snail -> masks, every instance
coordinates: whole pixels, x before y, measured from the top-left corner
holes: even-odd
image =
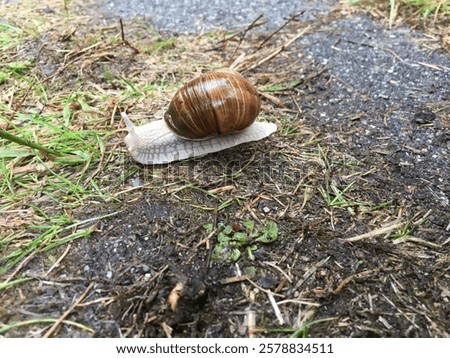
[[[163,119],[154,121],[141,126],[134,126],[125,112],[120,113],[127,127],[128,133],[124,140],[133,159],[143,164],[162,164],[194,157],[202,156],[236,146],[243,143],[261,140],[276,131],[277,127],[274,123],[259,122],[255,121],[260,111],[260,101],[257,89],[239,74],[231,70],[225,69],[201,75],[189,82],[176,92]]]

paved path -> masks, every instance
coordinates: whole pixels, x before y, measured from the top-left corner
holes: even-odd
[[[204,31],[210,31],[216,28],[232,29],[245,27],[262,14],[267,21],[266,26],[261,29],[273,29],[283,24],[287,18],[301,10],[305,10],[305,16],[310,17],[329,11],[335,0],[316,0],[302,1],[280,0],[207,0],[174,0],[170,1],[164,0],[155,0],[151,1],[139,0],[124,1],[120,0],[106,0],[103,9],[108,16],[121,17],[125,19],[130,19],[136,16],[144,16],[150,24],[161,31],[168,31],[181,34],[186,33],[198,33]]]

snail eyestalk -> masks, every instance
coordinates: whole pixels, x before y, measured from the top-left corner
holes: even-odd
[[[121,112],[121,116],[124,121],[125,125],[126,125],[128,132],[134,132],[134,126],[133,124],[125,112]]]
[[[135,129],[136,128],[129,118],[125,112],[121,112],[121,116],[126,126],[128,131],[128,135],[126,136],[124,140],[128,148],[128,149],[132,155],[134,157],[133,153],[135,153],[139,146],[139,137]]]

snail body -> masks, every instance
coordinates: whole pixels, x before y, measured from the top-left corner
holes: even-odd
[[[172,100],[167,111],[164,115],[164,120],[157,120],[141,126],[134,126],[126,114],[121,114],[129,133],[125,138],[125,142],[134,160],[144,164],[162,164],[217,152],[243,143],[260,140],[276,131],[276,125],[272,123],[260,122],[255,121],[260,109],[260,102],[257,90],[239,74],[230,70],[221,70],[205,74],[191,81],[177,91]]]

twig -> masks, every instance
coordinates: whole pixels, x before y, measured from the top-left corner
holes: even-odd
[[[257,313],[254,308],[255,306],[255,302],[256,294],[255,290],[247,290],[244,284],[242,283],[241,285],[244,292],[247,292],[248,298],[248,302],[249,304],[246,318],[247,330],[249,339],[250,338],[254,338],[257,329],[256,324],[256,319]],[[237,266],[237,272],[240,273],[239,265],[235,265]]]
[[[249,203],[245,205],[244,206],[241,210],[240,212],[236,213],[235,217],[241,219],[245,213],[247,211],[261,199],[261,196],[259,195],[255,198]]]
[[[316,72],[314,72],[310,75],[302,79],[293,81],[289,84],[283,88],[278,89],[273,92],[277,92],[290,91],[301,85],[303,85],[319,76],[323,73],[329,69],[325,66]]]
[[[263,262],[263,263],[277,270],[278,271],[286,278],[289,283],[292,283],[292,280],[287,273],[284,272],[280,267],[273,263],[267,261]]]
[[[256,22],[264,16],[261,14],[246,28],[217,42],[216,46],[210,49],[210,51],[215,50],[217,50],[221,48],[221,46],[218,46],[235,38],[241,35],[243,35],[242,36],[239,42],[239,43],[238,47],[241,43],[246,34],[252,29],[262,25],[266,22],[265,21],[258,23]]]
[[[273,294],[269,289],[266,293],[273,308],[275,315],[277,318],[279,324],[282,325],[284,324],[284,320],[280,310],[274,298]]]
[[[209,248],[209,243],[208,245],[209,239],[211,239],[217,232],[217,228],[215,229],[203,239],[199,242],[197,243],[196,248],[197,248],[206,243],[207,248]]]
[[[377,269],[372,269],[374,270],[368,270],[360,272],[356,274],[351,275],[347,277],[343,280],[341,282],[332,293],[335,295],[339,294],[342,289],[349,283],[355,279],[359,278],[363,278],[367,277],[372,274],[378,273],[381,270]]]
[[[241,35],[237,46],[233,52],[233,53],[231,56],[233,59],[241,44],[247,33],[252,29],[260,25],[256,25],[257,21],[264,16],[261,14],[243,31],[242,36]]]
[[[135,47],[128,42],[128,40],[126,40],[125,35],[123,23],[122,19],[119,19],[120,24],[121,34],[122,44],[124,44],[128,47],[133,50],[135,54],[139,53],[140,51]]]
[[[320,303],[312,302],[296,299],[286,299],[277,302],[278,305],[290,303],[293,303],[301,305],[316,307],[320,307],[321,305]]]
[[[52,326],[45,334],[42,338],[47,338],[51,337],[51,336],[59,326],[65,319],[77,306],[87,295],[93,287],[95,282],[91,282],[89,286],[87,288],[80,296],[70,308],[66,310],[63,314]]]
[[[398,222],[397,220],[393,222],[384,227],[374,230],[370,232],[359,235],[346,239],[343,240],[349,242],[354,242],[359,241],[377,236],[388,233],[402,226],[406,223],[402,222]]]
[[[329,256],[324,259],[323,259],[319,262],[310,268],[304,273],[302,278],[298,281],[294,287],[294,290],[296,290],[310,277],[316,272],[318,268],[322,267],[331,257],[332,256]]]
[[[392,244],[398,244],[406,242],[410,242],[414,243],[433,249],[441,249],[443,245],[430,242],[417,237],[409,236],[405,236],[394,240]]]
[[[248,334],[249,338],[254,338],[256,331],[256,312],[253,310],[249,310],[247,316],[247,326]]]
[[[48,276],[55,267],[57,267],[68,253],[70,250],[72,245],[70,242],[67,247],[63,253],[57,260],[49,269],[46,273],[45,275]]]
[[[292,16],[282,25],[276,30],[269,35],[258,47],[254,52],[256,52],[262,48],[270,39],[285,27],[292,21],[296,19],[298,17],[302,15],[306,11],[304,10],[303,10]]]
[[[243,274],[245,275],[233,276],[220,280],[219,283],[223,285],[239,282],[241,282],[246,280],[249,278],[248,275],[247,275]]]
[[[288,41],[286,43],[279,47],[269,55],[248,68],[243,70],[244,71],[248,70],[252,70],[260,66],[266,62],[267,62],[275,57],[280,53],[285,50],[294,42],[299,38],[305,34],[311,27],[310,25],[309,25],[296,35],[295,37]]]
[[[167,338],[172,338],[172,336],[173,328],[166,323],[167,322],[163,322],[162,321],[161,326]]]
[[[106,297],[103,297],[89,301],[82,303],[80,303],[79,302],[78,307],[84,307],[95,304],[100,303],[102,303],[103,306],[106,306],[116,301],[118,299],[115,297],[110,296]]]
[[[372,48],[375,50],[380,50],[391,53],[395,58],[404,63],[407,63],[407,61],[403,60],[396,52],[389,48],[383,47],[379,47],[379,46],[366,43],[362,42],[358,42],[351,40],[345,40],[346,42],[357,45]]]
[[[15,105],[14,109],[9,117],[10,121],[12,121],[15,115],[22,106],[29,94],[31,90],[31,89],[37,84],[32,82],[29,86],[24,94],[21,99],[20,102]]]
[[[416,329],[420,329],[420,327],[407,315],[401,310],[384,294],[382,294],[382,295],[389,304],[394,308],[413,325]],[[424,313],[418,312],[416,312],[422,314]],[[413,309],[413,311],[417,311],[415,310]],[[410,308],[412,308],[411,306]]]
[[[285,298],[285,295],[274,293],[269,290],[265,289],[264,288],[260,286],[249,278],[246,279],[246,280],[261,291],[266,293],[266,294],[270,292],[273,296],[277,296],[283,298]]]

